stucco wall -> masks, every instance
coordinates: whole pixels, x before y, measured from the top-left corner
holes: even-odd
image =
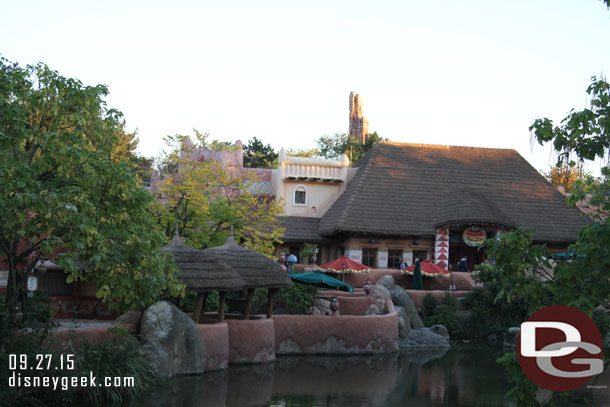
[[[275,360],[275,342],[274,319],[252,319],[248,320],[234,319],[227,319],[229,346],[229,364],[239,364],[262,363],[271,362]]]
[[[328,292],[320,292],[318,296],[329,300],[334,295],[338,295],[339,305],[339,311],[341,315],[354,315],[363,316],[365,313],[369,305],[375,302],[374,298],[365,296],[364,292],[359,292],[349,295],[344,295],[347,293],[330,291]]]
[[[206,362],[205,371],[213,371],[228,368],[229,352],[229,334],[227,322],[217,322],[215,323],[206,323],[197,325],[198,330],[204,341],[206,349]]]
[[[392,303],[389,299],[387,305],[389,313],[381,316],[357,316],[353,315],[327,316],[310,315],[312,316],[278,315],[274,316],[275,326],[275,332],[276,354],[366,354],[395,352],[398,348],[398,334],[397,315]]]

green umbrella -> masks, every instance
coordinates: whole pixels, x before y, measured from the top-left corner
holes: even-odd
[[[312,285],[318,287],[331,289],[335,289],[348,292],[353,294],[353,287],[350,285],[341,281],[318,272],[309,272],[305,273],[300,273],[290,274],[290,276],[294,282],[303,284]]]
[[[419,260],[415,260],[415,267],[413,275],[412,286],[410,287],[414,290],[423,290],[423,284],[421,268]]]

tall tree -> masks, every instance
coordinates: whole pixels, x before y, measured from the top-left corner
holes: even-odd
[[[207,134],[195,133],[196,143],[191,143],[186,137],[178,135],[166,138],[166,142],[172,150],[166,154],[166,163],[172,162],[167,166],[176,169],[171,173],[166,173],[159,185],[160,195],[157,200],[159,221],[166,229],[167,236],[171,235],[177,222],[181,233],[190,245],[197,248],[203,248],[223,244],[229,232],[233,227],[235,237],[247,247],[271,256],[274,242],[279,242],[283,232],[279,225],[278,217],[282,215],[282,203],[271,199],[264,189],[265,183],[261,181],[255,170],[229,165],[211,157],[223,154],[231,160],[231,154],[238,154],[236,147],[217,142],[207,143]]]
[[[98,288],[98,296],[115,308],[141,307],[153,301],[161,291],[168,289],[175,295],[182,291],[182,285],[176,280],[175,269],[158,250],[165,240],[156,227],[154,218],[149,211],[151,196],[139,186],[126,160],[112,155],[120,142],[122,116],[120,112],[107,108],[104,99],[109,90],[103,85],[85,86],[78,80],[63,77],[43,64],[23,68],[0,58],[0,209],[0,252],[9,264],[9,274],[6,301],[12,314],[18,289],[16,277],[18,273],[25,277],[32,272],[38,260],[53,258],[67,272],[67,282],[79,280],[94,283]]]
[[[548,260],[552,255],[543,248],[533,245],[531,236],[521,231],[508,233],[499,240],[489,240],[487,248],[496,261],[493,271],[494,280],[504,286],[497,297],[505,297],[509,302],[516,298],[525,299],[531,314],[546,306],[561,304],[575,307],[592,317],[603,337],[610,331],[610,316],[608,312],[608,294],[610,290],[610,225],[604,216],[594,216],[594,221],[579,231],[578,240],[568,249],[573,255],[571,261],[557,264],[550,274],[551,265]],[[539,143],[551,142],[559,157],[558,165],[568,165],[572,167],[578,162],[600,158],[609,158],[610,144],[610,83],[594,78],[587,90],[592,106],[579,111],[574,110],[556,126],[549,118],[537,119],[530,127]],[[583,198],[585,192],[591,193],[589,201],[598,207],[602,215],[610,212],[610,169],[608,162],[602,170],[602,178],[596,183],[576,183],[570,201],[574,203]],[[537,387],[525,378],[517,363],[516,355],[512,352],[501,359],[506,368],[509,379],[516,385],[511,391],[519,400],[520,405],[539,406],[536,396]],[[610,358],[610,350],[604,349],[604,360]],[[517,285],[515,277],[522,277]],[[579,187],[586,186],[586,190]]]
[[[277,167],[278,154],[273,149],[270,144],[264,145],[257,137],[253,137],[244,148],[243,155],[243,166],[249,168],[273,168]]]

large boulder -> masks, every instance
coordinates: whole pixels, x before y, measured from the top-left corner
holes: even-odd
[[[394,280],[392,276],[390,275],[384,275],[377,281],[376,285],[380,285],[386,287],[388,290],[392,290],[396,285]]]
[[[439,325],[434,325],[429,329],[433,332],[443,337],[449,342],[450,342],[450,336],[446,327],[443,325],[437,324]]]
[[[395,306],[403,307],[408,315],[411,326],[411,328],[416,329],[423,328],[424,325],[418,313],[413,301],[407,292],[403,288],[399,286],[395,286],[391,291],[391,298]]]
[[[406,338],[411,330],[411,326],[410,321],[408,315],[403,307],[399,306],[395,307],[397,314],[399,338]]]
[[[111,323],[112,325],[123,328],[132,334],[138,334],[140,327],[141,316],[141,312],[129,311],[119,316],[119,317]]]
[[[374,303],[368,306],[365,312],[365,315],[369,316],[370,315],[381,315],[382,313],[378,306]]]
[[[510,327],[512,328],[508,328],[504,335],[503,346],[508,349],[515,350],[517,345],[517,341],[520,333],[520,328],[518,327]]]
[[[435,333],[429,328],[421,328],[419,329],[411,329],[406,338],[401,340],[399,344],[401,349],[441,349],[450,347],[449,341],[442,336]]]
[[[381,285],[375,285],[372,289],[370,295],[371,297],[375,298],[375,305],[380,309],[382,313],[386,313],[386,303],[388,299],[391,299],[391,294],[389,290],[385,287]]]
[[[170,377],[179,375],[196,374],[203,373],[206,363],[206,347],[194,321],[176,307],[164,300],[151,306],[144,311],[140,325],[140,338],[143,344],[143,350],[148,359],[161,377]]]

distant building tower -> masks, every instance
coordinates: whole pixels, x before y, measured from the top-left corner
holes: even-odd
[[[360,95],[350,92],[349,101],[349,108],[350,112],[349,121],[349,138],[352,138],[359,142],[365,143],[368,135],[368,120],[362,116],[362,101]]]

